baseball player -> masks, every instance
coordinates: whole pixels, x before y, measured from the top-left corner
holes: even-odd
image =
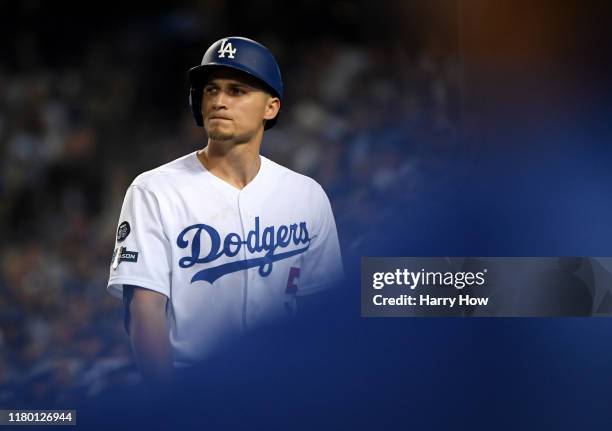
[[[269,50],[255,41],[240,37],[227,37],[216,42],[206,51],[200,65],[189,69],[190,103],[196,123],[205,129],[208,139],[206,147],[138,176],[128,188],[121,211],[108,284],[109,293],[125,298],[126,322],[136,360],[144,377],[153,380],[170,379],[174,368],[197,363],[245,331],[289,317],[296,309],[296,297],[321,291],[334,285],[342,276],[343,270],[335,223],[329,200],[320,185],[312,179],[292,171],[260,155],[263,132],[275,125],[283,97],[283,86],[278,65]]]

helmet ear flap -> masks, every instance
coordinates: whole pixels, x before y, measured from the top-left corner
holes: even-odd
[[[189,95],[189,101],[193,116],[198,127],[203,127],[203,119],[201,111],[202,88],[196,87],[191,87]]]

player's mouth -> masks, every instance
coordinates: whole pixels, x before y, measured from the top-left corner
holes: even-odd
[[[221,116],[212,116],[208,118],[210,119],[208,120],[224,120],[229,121],[232,119],[227,117]]]

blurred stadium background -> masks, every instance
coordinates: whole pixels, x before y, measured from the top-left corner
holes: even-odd
[[[442,170],[440,160],[456,149],[458,140],[460,62],[456,42],[456,9],[429,7],[425,1],[409,5],[360,2],[260,2],[256,7],[248,2],[174,2],[171,9],[153,5],[146,11],[129,11],[104,5],[105,10],[87,15],[60,14],[44,2],[28,1],[14,4],[7,23],[10,37],[4,40],[0,68],[0,150],[2,154],[0,181],[2,230],[0,398],[3,405],[60,398],[64,401],[97,394],[111,383],[138,381],[122,322],[122,304],[104,292],[118,215],[126,188],[137,174],[204,146],[204,132],[194,126],[187,102],[187,68],[198,63],[207,45],[225,35],[243,35],[261,41],[275,53],[287,88],[279,125],[265,136],[263,151],[270,158],[317,179],[331,195],[345,251],[358,248],[361,239],[384,224],[384,201],[407,198],[419,187],[427,172]]]
[[[205,136],[193,123],[187,100],[187,68],[199,63],[205,48],[224,35],[240,35],[257,39],[276,53],[287,90],[278,125],[264,136],[263,154],[320,182],[331,197],[348,266],[368,250],[396,250],[387,242],[389,226],[411,228],[413,255],[420,255],[430,232],[444,226],[423,224],[437,208],[431,198],[419,218],[399,218],[398,209],[422,203],[423,196],[436,192],[451,197],[459,194],[460,179],[481,167],[482,153],[515,139],[504,120],[514,115],[515,124],[535,128],[534,112],[550,112],[556,122],[587,108],[573,105],[569,111],[558,107],[568,100],[582,100],[582,87],[566,87],[579,75],[596,70],[594,63],[575,63],[580,46],[573,31],[587,28],[577,8],[550,3],[502,2],[495,7],[485,1],[302,1],[288,2],[204,1],[148,2],[145,10],[113,2],[61,12],[55,3],[27,0],[1,4],[3,33],[0,62],[0,406],[68,404],[74,400],[96,396],[115,386],[137,384],[138,378],[123,325],[121,304],[105,292],[118,215],[126,188],[137,174],[204,146]],[[541,81],[552,70],[556,79]]]

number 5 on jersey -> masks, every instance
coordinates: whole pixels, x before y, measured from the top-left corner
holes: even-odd
[[[291,267],[289,273],[286,289],[285,293],[288,294],[295,294],[297,291],[300,272],[300,268],[296,267]]]

